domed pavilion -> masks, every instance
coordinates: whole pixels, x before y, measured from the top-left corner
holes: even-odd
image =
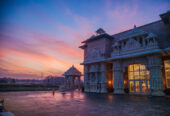
[[[65,76],[65,87],[68,89],[74,89],[75,87],[75,81],[77,78],[78,82],[78,87],[80,90],[80,78],[82,75],[80,71],[74,67],[74,65],[68,69],[63,75]]]

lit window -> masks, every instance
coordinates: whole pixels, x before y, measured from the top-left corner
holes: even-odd
[[[130,66],[129,64],[128,70],[128,74],[129,84],[130,92],[137,92],[137,93],[141,92],[145,93],[147,90],[148,89],[150,88],[149,77],[150,77],[149,75],[149,71],[147,70],[145,65],[137,64],[131,64]]]
[[[128,68],[129,71],[133,71],[133,65],[130,65]]]
[[[130,81],[130,92],[134,92],[134,82],[132,81]]]
[[[140,88],[139,81],[135,81],[136,91],[136,92],[140,92]]]
[[[166,84],[167,88],[170,88],[170,60],[166,60],[164,61],[165,67],[165,72],[166,80]]]

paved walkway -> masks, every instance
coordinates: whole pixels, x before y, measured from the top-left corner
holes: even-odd
[[[0,93],[0,96],[4,97],[5,101],[5,108],[12,112],[17,116],[170,116],[170,98],[166,97],[158,97],[148,98],[145,96],[123,96],[108,94],[96,94],[82,93],[77,91],[73,92],[66,92],[65,94],[58,92],[57,91],[53,97],[52,92],[48,91],[35,91],[31,92],[6,92]]]

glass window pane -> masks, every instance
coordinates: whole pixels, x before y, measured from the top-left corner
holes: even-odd
[[[142,92],[146,92],[146,81],[142,81]]]
[[[133,79],[133,72],[129,72],[128,74],[129,80]]]
[[[143,76],[145,75],[145,71],[140,71],[140,75],[144,75]]]
[[[170,70],[166,70],[166,78],[170,78]]]
[[[134,78],[136,80],[140,78],[140,76],[139,75],[135,75]]]
[[[139,64],[134,64],[134,71],[139,71]]]
[[[139,79],[139,72],[134,72],[134,79]]]
[[[149,77],[149,72],[146,68],[145,65],[137,64],[133,64],[135,65],[129,65],[128,72],[128,77],[130,81],[129,80],[129,84],[130,92],[146,92],[147,88],[150,88],[149,78],[150,76]],[[168,75],[170,75],[169,72]]]
[[[166,80],[167,86],[167,88],[170,88],[170,79],[168,79]]]
[[[145,65],[140,65],[140,70],[146,70],[146,69]]]
[[[140,75],[139,78],[140,79],[145,79],[145,76],[144,75]]]
[[[149,80],[147,81],[148,85],[148,89],[150,89],[150,81]]]
[[[139,75],[139,71],[135,72],[134,73],[135,77],[137,75]]]
[[[140,90],[139,81],[135,81],[136,91],[136,92],[140,92]]]
[[[133,81],[129,81],[130,83],[130,92],[134,92],[134,82]]]
[[[164,60],[165,68],[170,68],[170,60],[165,60],[165,62]]]
[[[133,71],[133,65],[129,65],[128,67],[128,71]]]

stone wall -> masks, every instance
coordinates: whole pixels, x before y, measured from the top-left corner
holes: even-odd
[[[85,73],[83,74],[85,74],[84,78],[85,84],[85,92],[94,92],[101,93],[105,93],[107,92],[106,87],[107,82],[106,77],[106,67],[105,63],[97,63],[95,64],[85,65],[84,71]]]
[[[93,41],[89,43],[87,43],[87,48],[85,48],[84,55],[84,61],[97,60],[104,58],[109,57],[111,53],[111,42],[109,41],[112,41],[106,38],[102,38],[96,41]]]

